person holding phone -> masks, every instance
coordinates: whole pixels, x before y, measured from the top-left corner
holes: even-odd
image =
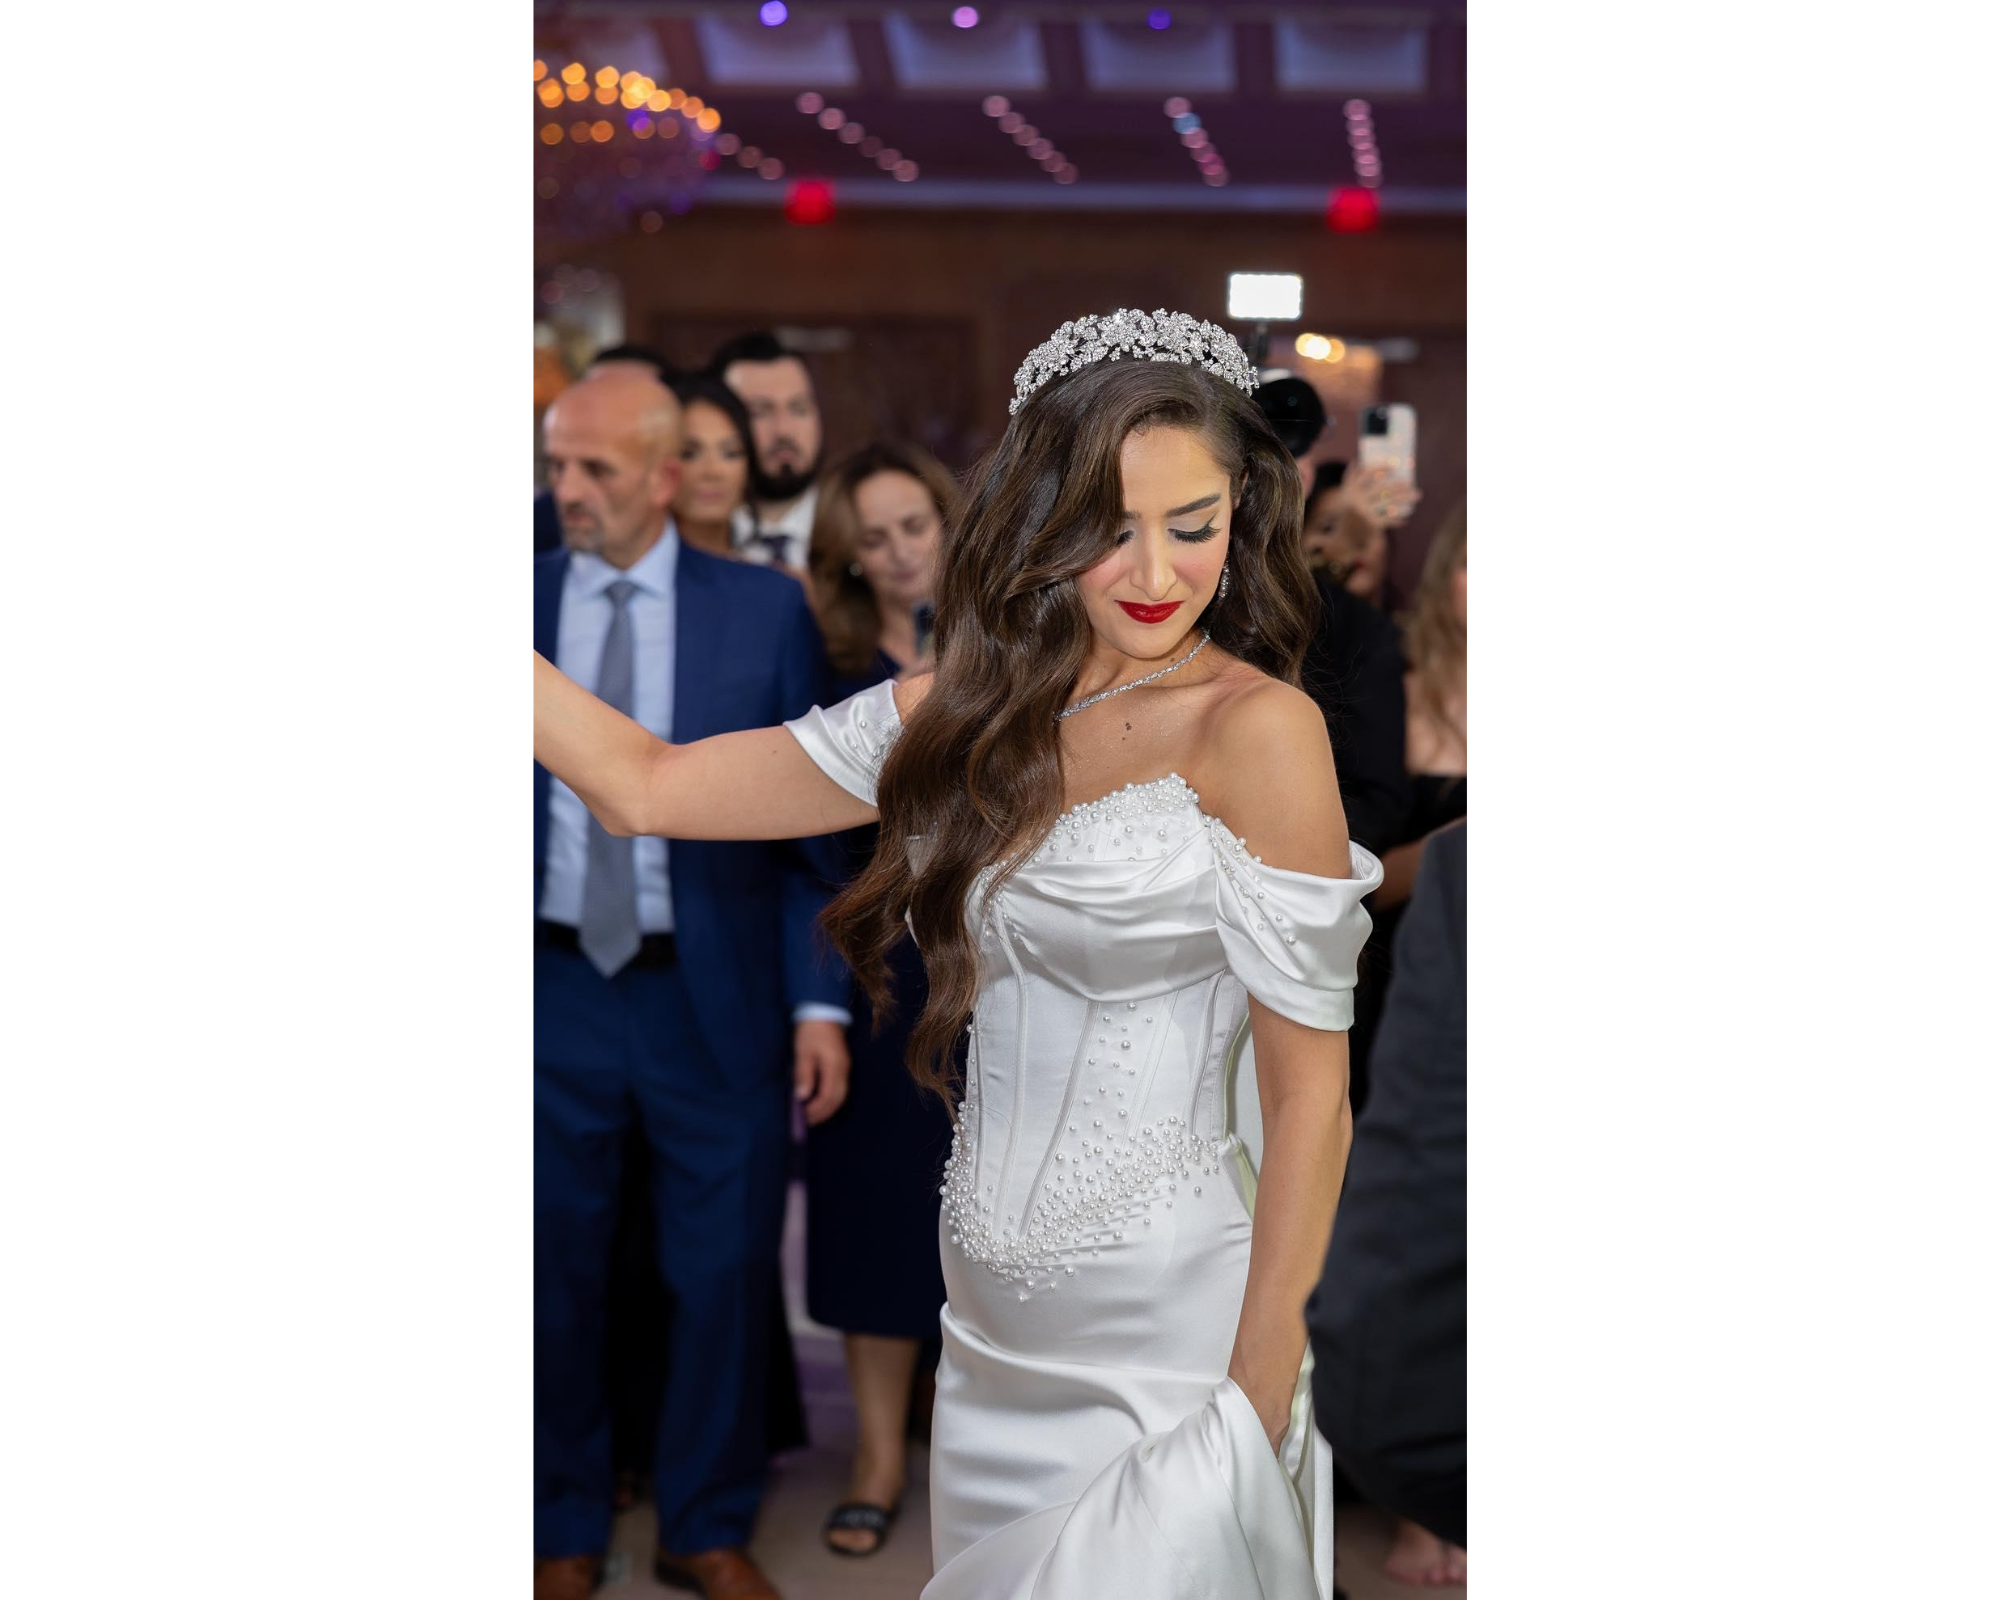
[[[927,994],[921,959],[908,939],[890,955],[897,1011],[878,1033],[868,996],[855,994],[849,1098],[841,1114],[807,1133],[807,1298],[813,1320],[841,1330],[858,1423],[857,1449],[846,1497],[830,1513],[823,1536],[830,1549],[847,1556],[872,1555],[887,1538],[904,1489],[913,1381],[924,1343],[936,1341],[945,1291],[937,1243],[938,1179],[951,1145],[951,1126],[941,1100],[920,1090],[906,1068],[910,1024],[924,1009]],[[837,676],[834,701],[924,668],[928,651],[940,535],[957,504],[957,485],[943,465],[920,447],[878,442],[846,458],[822,481],[808,560],[811,590]],[[851,877],[873,856],[876,829],[870,825],[839,836]]]

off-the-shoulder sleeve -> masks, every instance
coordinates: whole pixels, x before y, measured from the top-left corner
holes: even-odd
[[[1361,900],[1382,884],[1382,864],[1359,844],[1350,844],[1350,878],[1334,879],[1263,865],[1220,824],[1210,824],[1215,845],[1217,927],[1231,969],[1252,995],[1276,1012],[1304,1025],[1333,1032],[1351,1028],[1358,957],[1372,925]]]
[[[882,682],[826,709],[815,706],[804,715],[784,724],[816,765],[845,790],[872,806],[875,802],[876,781],[889,747],[901,729],[891,681]]]

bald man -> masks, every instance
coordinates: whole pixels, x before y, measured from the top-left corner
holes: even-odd
[[[820,844],[613,839],[568,788],[535,767],[536,1600],[585,1600],[599,1577],[612,1522],[613,1466],[603,1367],[607,1286],[625,1135],[636,1122],[651,1152],[659,1265],[673,1306],[654,1480],[662,1578],[733,1600],[775,1600],[775,1592],[743,1553],[764,1488],[766,1390],[791,1100],[820,1122],[845,1098],[848,979],[815,928],[836,869]],[[545,448],[565,547],[536,560],[534,646],[564,671],[661,737],[681,742],[795,718],[824,697],[824,656],[798,582],[681,544],[669,508],[680,478],[680,414],[672,394],[638,366],[597,371],[561,395],[545,415]]]

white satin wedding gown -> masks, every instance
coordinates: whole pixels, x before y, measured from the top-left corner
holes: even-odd
[[[1347,880],[1266,867],[1172,773],[1071,810],[998,896],[979,889],[968,910],[984,958],[958,1133],[944,1176],[940,1239],[947,1292],[930,1464],[935,1572],[922,1600],[1326,1600],[1332,1592],[1331,1460],[1311,1421],[1309,1372],[1301,1372],[1287,1435],[1275,1454],[1248,1398],[1226,1374],[1247,1275],[1259,1131],[1248,1053],[1247,994],[1311,1028],[1349,1027],[1356,961],[1370,924],[1360,900],[1381,882],[1380,864],[1357,845]],[[888,682],[786,725],[815,763],[846,790],[873,804],[876,774],[900,725]]]

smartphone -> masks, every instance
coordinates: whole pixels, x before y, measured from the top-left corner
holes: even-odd
[[[1407,403],[1372,405],[1364,409],[1360,421],[1359,462],[1364,467],[1386,467],[1393,478],[1405,484],[1414,484],[1417,441],[1417,423],[1415,409]]]
[[[917,651],[920,659],[929,654],[935,621],[935,605],[929,602],[923,602],[914,607],[914,621]]]

